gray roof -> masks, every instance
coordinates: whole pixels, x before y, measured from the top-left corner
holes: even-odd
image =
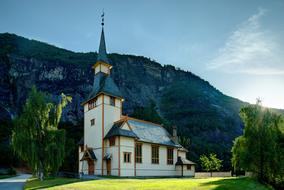
[[[133,120],[129,119],[128,122],[131,127],[132,131],[138,136],[138,140],[140,141],[164,145],[171,146],[181,147],[181,145],[177,144],[171,139],[171,135],[166,131],[166,129],[159,125],[154,124],[137,120]]]
[[[122,95],[119,89],[113,80],[110,76],[101,72],[100,72],[95,75],[94,80],[93,88],[91,92],[87,98],[84,102],[94,98],[101,93],[107,94],[115,97],[122,98]]]
[[[100,61],[110,64],[108,59],[107,57],[106,46],[104,34],[104,29],[102,28],[101,36],[100,40],[99,51],[97,61]]]
[[[88,158],[93,160],[97,160],[96,156],[95,155],[95,154],[92,149],[88,148],[84,153],[81,159],[82,160],[86,160]]]
[[[191,161],[186,159],[187,158],[182,158],[179,156],[175,165],[195,165],[195,163]]]
[[[124,122],[125,121],[120,121],[122,122],[115,123],[111,129],[109,131],[105,137],[105,138],[109,138],[115,136],[122,136],[134,138],[139,138],[136,135],[136,134],[129,130],[122,129],[121,126]]]

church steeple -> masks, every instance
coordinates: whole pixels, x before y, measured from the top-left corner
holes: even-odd
[[[105,74],[110,74],[110,70],[112,67],[108,59],[107,55],[105,39],[104,30],[104,12],[101,17],[102,17],[102,21],[101,26],[102,24],[102,29],[101,33],[99,49],[96,63],[93,66],[93,70],[94,68],[95,74],[101,72]]]
[[[110,75],[110,72],[112,67],[107,56],[106,46],[104,32],[104,12],[102,15],[102,29],[100,41],[99,50],[97,60],[95,64],[91,67],[94,69],[94,78],[93,89],[84,103],[86,103],[89,101],[102,94],[117,98],[121,100],[123,99],[122,94]]]
[[[104,33],[103,22],[102,25],[102,29],[100,41],[98,56],[97,61],[102,61],[102,62],[110,64],[109,63],[107,56],[106,48],[105,39]]]

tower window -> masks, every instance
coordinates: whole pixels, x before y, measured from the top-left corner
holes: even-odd
[[[88,106],[88,110],[90,110],[96,107],[96,100],[98,99],[94,99],[90,101],[89,100]]]
[[[94,126],[95,124],[95,119],[91,119],[90,122],[91,122],[91,126]]]
[[[131,153],[129,152],[124,152],[124,162],[126,163],[130,163],[131,161]]]
[[[112,97],[111,95],[110,100],[110,104],[111,106],[115,106],[115,97]]]

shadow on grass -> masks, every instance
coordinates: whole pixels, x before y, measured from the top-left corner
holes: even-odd
[[[58,186],[64,185],[72,183],[82,182],[85,181],[89,181],[87,180],[83,180],[72,178],[48,178],[43,181],[38,180],[40,179],[35,179],[35,178],[28,181],[25,186],[25,189],[30,190],[44,189],[47,188]]]
[[[273,190],[273,188],[261,184],[252,178],[246,177],[240,177],[238,178],[233,178],[223,179],[207,182],[202,184],[202,186],[213,186],[213,188],[211,189],[218,190]]]

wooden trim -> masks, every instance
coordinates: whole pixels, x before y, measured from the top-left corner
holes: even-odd
[[[104,156],[104,93],[102,96],[102,162],[101,160],[102,164],[101,169],[101,173],[103,176],[104,172],[104,158],[103,160]]]
[[[134,176],[136,176],[136,140],[134,140]]]
[[[146,121],[142,120],[130,117],[127,116],[127,120],[132,120],[146,123],[151,124],[162,127],[160,124],[152,123],[154,122]]]
[[[121,158],[120,151],[120,136],[118,136],[118,176],[122,175],[119,173],[121,172],[120,165],[120,156]]]
[[[120,119],[122,115],[122,100],[120,100]]]
[[[110,69],[113,67],[109,64],[102,61],[97,61],[92,67],[94,70],[96,66],[100,64],[101,64],[109,68]]]

